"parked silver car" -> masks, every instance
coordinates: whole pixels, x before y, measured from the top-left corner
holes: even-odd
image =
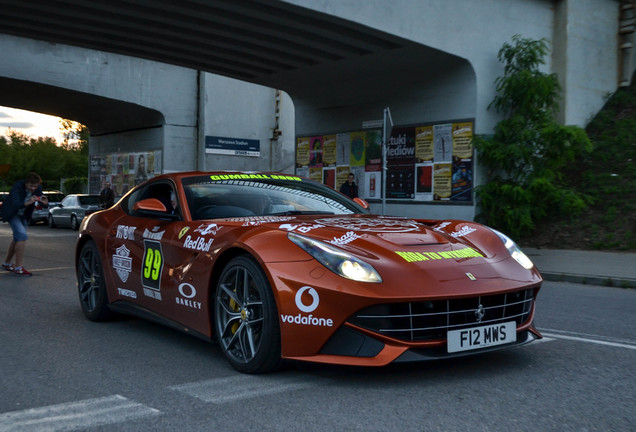
[[[31,225],[41,222],[47,223],[49,211],[53,208],[58,206],[64,198],[64,194],[60,191],[44,191],[42,194],[48,198],[49,206],[46,208],[39,206],[37,202],[30,221]]]
[[[58,206],[49,210],[48,219],[48,223],[49,227],[53,228],[57,226],[68,226],[75,230],[79,228],[81,222],[85,216],[100,210],[100,195],[78,194],[71,194],[66,196]]]

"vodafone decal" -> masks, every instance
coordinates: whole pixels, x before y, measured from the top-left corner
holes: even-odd
[[[281,314],[282,323],[316,326],[324,326],[329,327],[333,326],[333,320],[329,318],[316,317],[309,313],[316,310],[320,302],[318,293],[313,287],[305,286],[298,290],[295,296],[295,301],[296,305],[300,311],[306,313],[304,314],[300,313],[296,315],[285,315]],[[309,305],[304,303],[302,298],[305,291],[311,298],[311,302]]]

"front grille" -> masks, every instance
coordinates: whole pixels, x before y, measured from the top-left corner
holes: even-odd
[[[493,295],[443,300],[382,304],[369,307],[359,311],[348,320],[351,324],[380,333],[393,338],[405,341],[424,341],[445,339],[447,331],[476,326],[500,323],[514,320],[518,326],[528,320],[534,299],[534,289],[526,289],[519,291]],[[483,317],[478,321],[478,315]]]

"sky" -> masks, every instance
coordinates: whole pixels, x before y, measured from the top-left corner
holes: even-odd
[[[60,130],[60,118],[33,112],[0,106],[0,136],[7,136],[9,127],[13,130],[21,132],[33,138],[42,137],[51,137],[55,138],[58,144],[63,142],[63,137]]]

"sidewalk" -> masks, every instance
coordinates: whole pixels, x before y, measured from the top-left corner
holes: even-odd
[[[607,252],[570,250],[537,249],[526,247],[522,249],[536,265],[545,280],[627,288],[636,288],[636,253]]]

